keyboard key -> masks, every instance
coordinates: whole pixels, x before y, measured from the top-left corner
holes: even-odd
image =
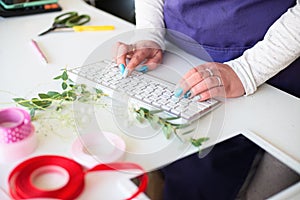
[[[180,111],[175,109],[171,109],[171,113],[175,114],[176,115],[180,115],[181,112]]]
[[[183,112],[182,111],[181,116],[187,119],[191,118],[192,117],[196,114],[195,112],[190,110],[187,110]]]
[[[134,97],[136,97],[136,98],[141,100],[142,98],[143,100],[143,96],[139,94],[135,94]]]
[[[151,104],[153,100],[149,98],[144,98],[143,100],[147,103]]]
[[[205,102],[212,104],[210,105],[214,105],[218,103],[218,101],[214,99],[209,99]]]
[[[212,106],[211,105],[211,104],[205,101],[201,101],[203,102],[198,102],[198,105],[206,106],[207,108]]]
[[[171,106],[167,105],[162,105],[161,108],[167,111],[169,111],[173,108]]]

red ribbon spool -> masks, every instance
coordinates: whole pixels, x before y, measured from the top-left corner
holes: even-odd
[[[131,169],[137,169],[142,171],[144,175],[139,176],[141,183],[135,193],[131,197],[127,198],[129,200],[134,198],[146,189],[148,181],[148,176],[140,166],[136,164],[132,163],[118,163],[100,164],[86,171],[85,172],[81,165],[74,161],[65,157],[59,156],[45,155],[47,156],[40,156],[29,159],[23,162],[16,167],[11,173],[8,180],[10,191],[11,196],[16,199],[44,198],[67,199],[74,199],[79,196],[82,192],[84,188],[84,177],[86,173],[98,171],[108,171]],[[68,182],[62,187],[57,189],[51,190],[43,190],[35,186],[32,182],[32,176],[35,171],[39,169],[48,166],[53,166],[60,167],[66,170],[69,176]]]

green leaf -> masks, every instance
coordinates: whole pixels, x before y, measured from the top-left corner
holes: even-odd
[[[209,140],[209,138],[208,137],[205,137],[198,139],[203,142],[205,142]]]
[[[67,87],[67,85],[64,81],[62,84],[62,88],[64,91]]]
[[[58,100],[59,99],[61,99],[62,95],[59,93],[54,91],[51,91],[47,92],[47,94],[50,98]]]
[[[166,122],[164,120],[160,119],[157,123],[160,125],[164,125]]]
[[[77,97],[76,93],[72,90],[68,90],[70,91],[66,91],[62,93],[62,97],[66,98],[65,99],[65,100],[70,101],[75,101]]]
[[[149,110],[145,108],[141,107],[140,108],[139,110],[143,110],[145,113],[149,113]]]
[[[38,96],[42,99],[46,99],[50,98],[50,96],[46,94],[42,93],[38,94]]]
[[[162,112],[164,110],[153,110],[148,112],[151,114],[156,114]]]
[[[29,102],[18,102],[19,105],[29,108],[36,107],[34,105]]]
[[[191,140],[192,145],[194,145],[196,147],[200,147],[202,144],[204,142],[210,139],[206,137],[197,139],[191,138]]]
[[[172,126],[170,124],[166,124],[165,126],[164,124],[162,131],[163,129],[163,132],[167,139],[169,139],[171,135],[172,131]]]
[[[145,118],[145,113],[143,109],[140,109],[139,111],[140,117]]]
[[[88,87],[84,84],[80,84],[81,89],[84,90]]]
[[[103,91],[99,89],[95,88],[96,93],[99,94],[103,94]]]
[[[76,90],[81,86],[74,84],[76,85],[72,84],[69,84],[69,85],[72,89]]]
[[[61,105],[56,107],[56,111],[61,111],[62,110],[62,106]]]
[[[166,121],[169,121],[179,119],[179,117],[170,117],[166,118],[162,118]]]
[[[18,103],[20,101],[24,101],[26,99],[22,98],[13,98],[14,101]]]
[[[91,94],[91,92],[86,90],[84,91],[83,91],[80,93],[87,97],[89,97]]]
[[[191,125],[189,124],[171,124],[174,126],[178,129],[186,128],[187,127]]]
[[[162,130],[165,136],[167,135],[167,132],[168,130],[167,126],[163,126]]]
[[[200,145],[203,144],[196,139],[191,138],[193,139],[191,139],[191,144],[195,146],[196,147],[202,146]]]
[[[54,95],[58,95],[61,94],[55,91],[50,91],[46,93],[48,94],[47,95],[51,97],[56,96]]]
[[[77,96],[75,92],[71,90],[71,91],[68,92],[69,97],[71,97],[74,102],[77,98]]]
[[[84,96],[81,97],[80,98],[79,96],[78,101],[83,103],[88,101],[88,98]]]
[[[194,131],[196,129],[192,129],[188,131],[187,131],[181,134],[184,135],[188,134]]]
[[[137,113],[136,119],[141,123],[143,123],[144,122],[144,118],[143,118],[138,114]]]
[[[33,119],[35,115],[35,109],[33,108],[31,109],[30,110],[30,115],[31,119]]]
[[[172,131],[173,128],[171,124],[168,123],[167,126],[170,131]]]
[[[149,122],[152,128],[155,129],[159,128],[161,124],[157,123],[159,122],[154,120],[156,120],[154,117],[153,115],[153,117],[148,119]]]
[[[64,70],[62,76],[61,75],[62,80],[66,81],[67,79],[68,81],[68,75],[66,71],[67,70]]]
[[[68,96],[68,91],[63,92],[62,95],[61,93],[62,97],[64,97],[64,98]]]
[[[30,100],[27,100],[23,98],[14,98],[13,100],[20,105],[27,108],[31,108],[35,106],[32,104],[31,104]]]
[[[159,117],[156,115],[155,114],[152,118],[152,119],[154,123],[158,123],[159,121]]]
[[[40,107],[44,108],[48,107],[53,103],[50,101],[46,100],[42,100],[35,98],[34,98],[30,101],[32,101],[32,103]]]
[[[62,75],[60,75],[58,76],[52,79],[57,80],[58,80],[62,78]]]

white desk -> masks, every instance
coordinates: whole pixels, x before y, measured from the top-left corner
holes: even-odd
[[[82,65],[95,48],[104,41],[123,32],[135,29],[133,25],[90,6],[81,1],[65,0],[60,1],[63,11],[75,10],[81,13],[87,13],[92,16],[91,25],[111,24],[116,26],[116,30],[111,32],[54,33],[49,34],[42,37],[36,35],[49,27],[57,13],[52,13],[12,18],[0,19],[0,107],[14,106],[11,99],[15,97],[34,97],[37,93],[52,90],[60,90],[59,85],[51,79],[61,73],[60,69],[67,67],[72,68]],[[226,100],[224,105],[212,113],[202,118],[198,124],[200,134],[217,131],[216,135],[204,145],[210,146],[241,133],[245,135],[264,149],[300,174],[300,148],[299,144],[300,138],[300,100],[265,84],[252,96]],[[167,141],[162,134],[145,141],[137,140],[123,133],[116,125],[110,113],[102,111],[99,116],[102,120],[100,124],[102,130],[110,131],[119,135],[125,140],[128,150],[124,160],[140,163],[146,170],[152,170],[160,167],[180,157],[196,152],[195,148],[183,144],[176,138]],[[57,121],[53,120],[43,120],[35,123],[37,127],[39,143],[38,149],[31,156],[45,154],[54,154],[70,156],[70,147],[77,134],[73,131],[62,129],[55,129]],[[44,65],[39,58],[29,42],[31,38],[36,39],[49,58],[49,64]],[[0,164],[0,184],[1,188],[7,188],[7,177],[9,172],[19,161],[17,163]]]

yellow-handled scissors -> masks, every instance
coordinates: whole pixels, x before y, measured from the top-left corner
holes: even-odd
[[[79,26],[84,24],[90,21],[90,19],[91,19],[89,15],[78,15],[78,13],[76,12],[66,12],[68,13],[64,13],[56,17],[55,18],[53,23],[51,27],[47,30],[39,34],[39,36],[45,35],[45,34],[55,30],[55,29],[62,28],[70,28],[75,26]]]

